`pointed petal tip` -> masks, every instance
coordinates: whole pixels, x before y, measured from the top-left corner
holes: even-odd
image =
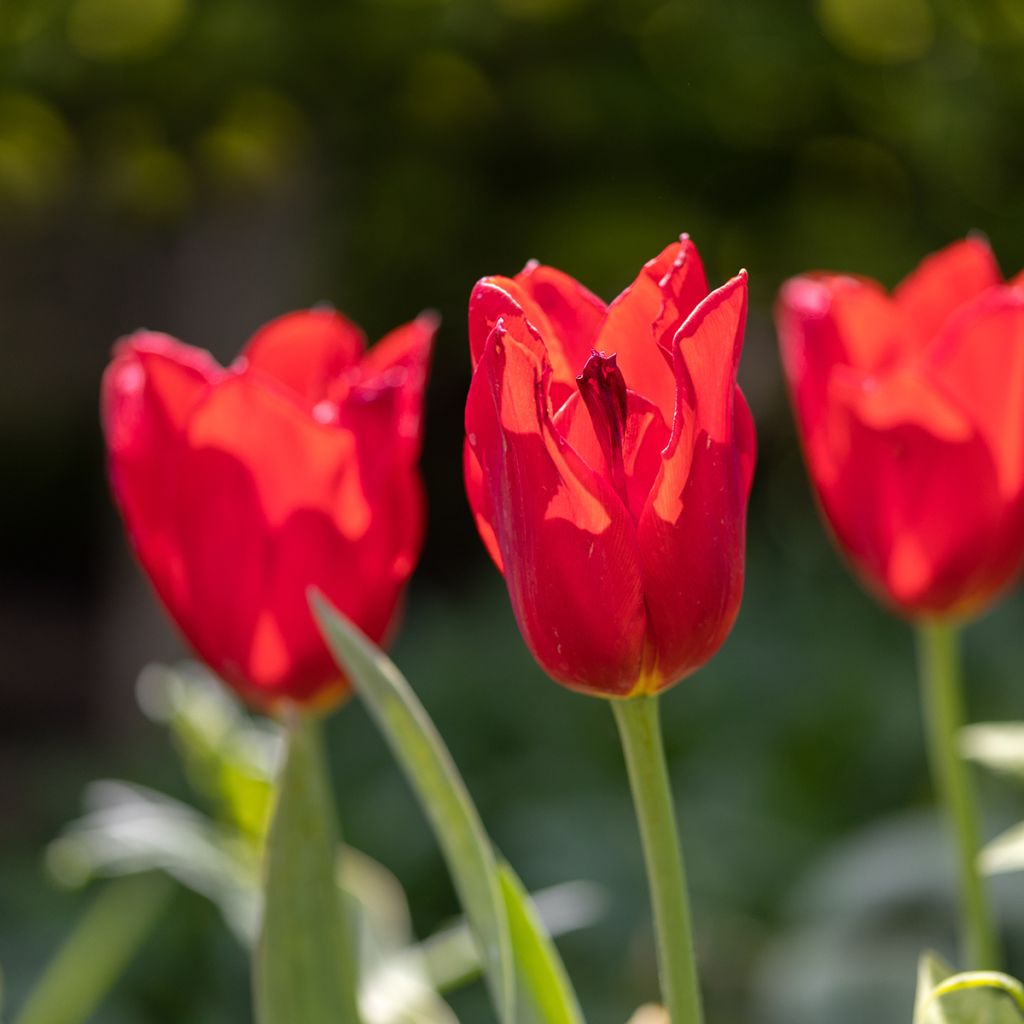
[[[437,310],[431,309],[425,309],[416,316],[413,322],[417,325],[434,334],[439,329],[442,322],[441,314]]]

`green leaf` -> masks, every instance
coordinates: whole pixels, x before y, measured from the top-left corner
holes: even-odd
[[[933,992],[944,980],[953,975],[953,968],[934,952],[928,951],[921,955],[918,965],[918,972],[914,1014],[913,1018],[914,1024],[924,1024],[929,1007],[929,1002]]]
[[[515,979],[509,928],[494,851],[467,790],[443,742],[412,689],[393,663],[315,590],[310,595],[311,607],[332,653],[376,721],[424,808],[442,849],[457,892],[476,941],[499,1019],[505,1024],[515,1024]]]
[[[1015,979],[999,972],[981,971],[954,974],[949,966],[933,953],[926,953],[919,963],[917,996],[915,1001],[914,1024],[1020,1024],[1024,1019],[1024,987]]]
[[[254,968],[256,1019],[259,1024],[353,1024],[358,1023],[355,960],[346,905],[335,881],[337,825],[319,739],[318,723],[297,713],[288,724],[285,757],[279,780],[265,853],[264,918]]]
[[[526,890],[510,866],[503,862],[499,867],[499,877],[510,929],[520,1001],[534,1010],[536,1019],[544,1024],[583,1024],[583,1017],[577,998],[560,957]]]
[[[46,969],[14,1019],[14,1024],[79,1024],[90,1018],[120,976],[167,906],[174,884],[163,875],[147,874],[109,882],[101,891]]]

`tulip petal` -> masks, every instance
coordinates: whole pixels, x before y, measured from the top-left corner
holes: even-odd
[[[350,428],[358,436],[380,438],[360,448],[377,467],[391,466],[396,460],[413,467],[419,458],[422,444],[424,397],[433,343],[440,320],[434,313],[424,313],[415,320],[391,332],[369,350],[360,363],[357,375],[340,382],[338,422]]]
[[[180,562],[173,525],[175,502],[174,474],[189,416],[224,372],[208,354],[161,334],[141,331],[116,345],[114,359],[103,376],[101,410],[109,457],[109,470],[113,494],[123,517],[132,546],[165,604],[180,600]]]
[[[537,324],[553,365],[562,356],[572,375],[581,373],[594,345],[606,312],[605,303],[572,277],[554,268],[532,261],[513,279],[543,312],[550,327],[550,334]],[[559,352],[552,355],[552,348],[557,348]]]
[[[786,282],[781,290],[776,312],[784,362],[789,379],[798,383],[795,395],[798,407],[815,408],[814,395],[820,396],[825,379],[836,365],[846,365],[868,372],[876,372],[903,356],[910,330],[901,312],[876,282],[844,275],[821,274],[794,278]]]
[[[409,472],[399,472],[368,491],[356,457],[354,436],[346,429],[319,423],[283,390],[259,386],[255,377],[241,373],[214,388],[189,418],[186,444],[178,469],[176,538],[185,584],[181,604],[169,606],[204,659],[237,686],[252,694],[279,694],[284,686],[290,698],[300,700],[319,693],[335,672],[310,616],[306,596],[309,585],[318,586],[374,639],[379,641],[393,616],[402,585],[409,576],[420,542],[418,522],[422,519],[422,495]]]
[[[987,240],[975,236],[952,244],[925,259],[894,291],[894,300],[922,346],[927,345],[957,309],[989,288],[1002,283],[1002,276]]]
[[[250,368],[274,378],[296,394],[314,404],[327,397],[329,384],[359,363],[365,344],[363,332],[339,313],[329,308],[314,308],[284,315],[268,323],[254,334],[245,347],[239,360],[238,369]]]
[[[574,336],[564,343],[560,333],[550,321],[544,307],[533,296],[528,286],[522,285],[517,279],[490,277],[478,282],[471,295],[469,309],[469,333],[471,357],[474,368],[480,360],[485,346],[497,322],[503,319],[508,329],[514,329],[516,333],[531,332],[542,339],[551,371],[550,390],[555,407],[559,406],[576,390],[575,378],[582,370],[591,350],[589,338],[583,346]],[[565,310],[555,310],[565,317]]]
[[[674,367],[677,377],[676,405],[684,393],[683,384],[691,387],[699,427],[706,431],[713,441],[725,443],[730,439],[733,427],[733,398],[747,314],[747,274],[742,272],[707,296],[679,329],[674,339],[674,349],[678,356]],[[686,376],[680,381],[678,360],[685,364]]]
[[[645,622],[634,528],[621,501],[554,430],[550,424],[545,386],[550,371],[540,339],[523,321],[498,322],[484,349],[471,384],[466,414],[467,441],[480,467],[482,483],[468,483],[477,517],[487,516],[501,556],[513,608],[522,633],[534,655],[555,678],[572,687],[593,693],[618,694],[629,692],[640,674]],[[489,491],[486,502],[478,499],[482,489]]]
[[[662,451],[670,441],[670,430],[660,410],[644,397],[627,389],[627,415],[622,441],[622,458],[626,481],[625,502],[634,520],[638,519],[661,469]],[[611,469],[596,435],[590,415],[580,394],[575,392],[552,419],[554,429],[593,471],[607,480],[612,480]]]
[[[1001,287],[989,291],[948,321],[946,328],[929,351],[928,366],[931,378],[941,387],[945,396],[968,416],[988,446],[997,469],[1000,490],[1007,501],[1013,501],[1024,492],[1024,293],[1015,287]]]
[[[858,410],[835,403],[831,433],[845,442],[834,444],[836,471],[827,479],[812,470],[818,494],[839,543],[871,590],[884,601],[917,614],[943,614],[964,610],[965,595],[970,604],[990,594],[996,583],[985,579],[992,570],[991,551],[1005,548],[1007,509],[998,492],[996,470],[985,444],[977,435],[962,441],[947,441],[915,423],[879,428],[859,418]],[[1007,571],[1006,558],[997,573]]]
[[[745,514],[755,455],[753,419],[735,379],[746,314],[746,278],[743,273],[712,293],[696,308],[676,335],[677,408],[671,440],[663,453],[661,469],[638,524],[648,621],[655,654],[649,684],[653,690],[669,685],[691,673],[715,653],[733,626],[742,594],[745,539]]]
[[[644,266],[635,281],[611,303],[593,349],[608,355],[616,354],[628,388],[654,401],[667,421],[671,418],[674,406],[675,388],[671,368],[671,341],[681,324],[708,292],[705,274],[696,248],[688,237],[684,236]]]

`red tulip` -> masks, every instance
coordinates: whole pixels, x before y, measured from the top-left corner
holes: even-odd
[[[930,257],[889,296],[875,281],[831,273],[792,278],[782,289],[776,310],[781,348],[809,470],[819,500],[836,539],[870,590],[908,616],[962,616],[978,611],[1016,578],[1024,560],[1024,291],[1004,283],[988,244],[972,237]]]
[[[318,633],[306,604],[306,589],[314,585],[376,642],[386,635],[422,544],[424,503],[418,470],[423,390],[436,320],[428,314],[394,331],[365,354],[362,331],[334,311],[316,309],[283,316],[258,331],[232,366],[222,369],[209,354],[161,334],[140,332],[120,342],[103,380],[102,407],[112,489],[136,554],[164,605],[199,656],[218,674],[256,704],[270,705],[282,700],[330,704],[347,689]]]
[[[493,277],[479,281],[470,299],[469,330],[474,372],[466,409],[465,471],[469,499],[484,543],[505,577],[517,622],[532,653],[551,676],[571,688],[612,697],[656,692],[685,677],[710,658],[728,635],[738,611],[744,574],[745,511],[754,460],[754,429],[747,405],[735,382],[746,312],[747,290],[744,272],[710,294],[696,247],[685,236],[645,266],[636,281],[609,306],[561,271],[531,263],[513,279]]]

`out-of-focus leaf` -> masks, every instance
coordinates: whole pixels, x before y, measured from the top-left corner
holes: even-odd
[[[1006,723],[978,723],[964,727],[959,734],[960,749],[964,756],[998,773],[1024,780],[1024,722]]]
[[[396,877],[382,865],[351,847],[346,847],[339,859],[339,884],[350,898],[359,926],[359,1005],[365,1024],[457,1024],[452,1011],[439,996],[427,971],[421,948],[414,944],[410,914],[404,892]]]
[[[466,788],[439,734],[406,680],[389,659],[315,590],[311,595],[311,605],[329,647],[381,729],[427,813],[446,858],[460,900],[479,947],[493,1001],[503,1024],[514,1023],[515,978],[509,929],[493,849]]]
[[[140,705],[149,717],[169,727],[194,789],[212,802],[220,815],[262,847],[271,805],[273,782],[281,757],[282,736],[280,727],[269,720],[253,718],[221,683],[200,666],[188,664],[172,668],[151,664],[140,676],[137,692]]]
[[[259,907],[258,864],[248,843],[243,843],[187,805],[152,790],[122,782],[107,780],[91,784],[86,791],[87,814],[69,825],[47,850],[47,863],[54,876],[64,884],[81,885],[94,876],[134,874],[156,870],[165,872],[182,884],[216,903],[231,929],[245,946],[251,946],[255,937]]]
[[[953,968],[942,958],[932,951],[927,951],[919,958],[918,967],[917,986],[915,995],[914,1024],[923,1024],[932,994],[937,987],[954,973]]]
[[[510,929],[520,1005],[531,1009],[535,1019],[542,1024],[583,1024],[583,1016],[578,1000],[559,955],[527,892],[507,862],[499,865],[499,878]]]
[[[589,926],[605,912],[607,899],[602,889],[593,883],[581,881],[573,881],[554,886],[532,894],[532,900],[541,920],[551,935],[558,935]],[[443,992],[457,987],[476,977],[480,970],[479,957],[469,929],[464,923],[459,923],[434,934],[422,942],[418,948],[423,956],[427,970],[437,990]]]
[[[980,852],[980,863],[984,873],[992,875],[1024,870],[1024,822],[1007,830],[988,843]]]
[[[1024,1019],[1024,986],[1014,978],[999,972],[988,971],[953,973],[951,968],[934,953],[925,953],[919,962],[917,995],[915,1001],[914,1024],[1020,1024]]]
[[[78,1024],[88,1019],[118,979],[167,906],[174,885],[165,876],[151,873],[112,881],[102,890],[44,972],[14,1020],[14,1024]]]
[[[255,1016],[258,1024],[356,1024],[360,1019],[357,1007],[355,958],[351,943],[347,903],[338,889],[336,877],[337,834],[335,813],[319,740],[318,723],[296,713],[289,723],[287,745],[266,845],[263,916],[260,940],[254,963]]]

